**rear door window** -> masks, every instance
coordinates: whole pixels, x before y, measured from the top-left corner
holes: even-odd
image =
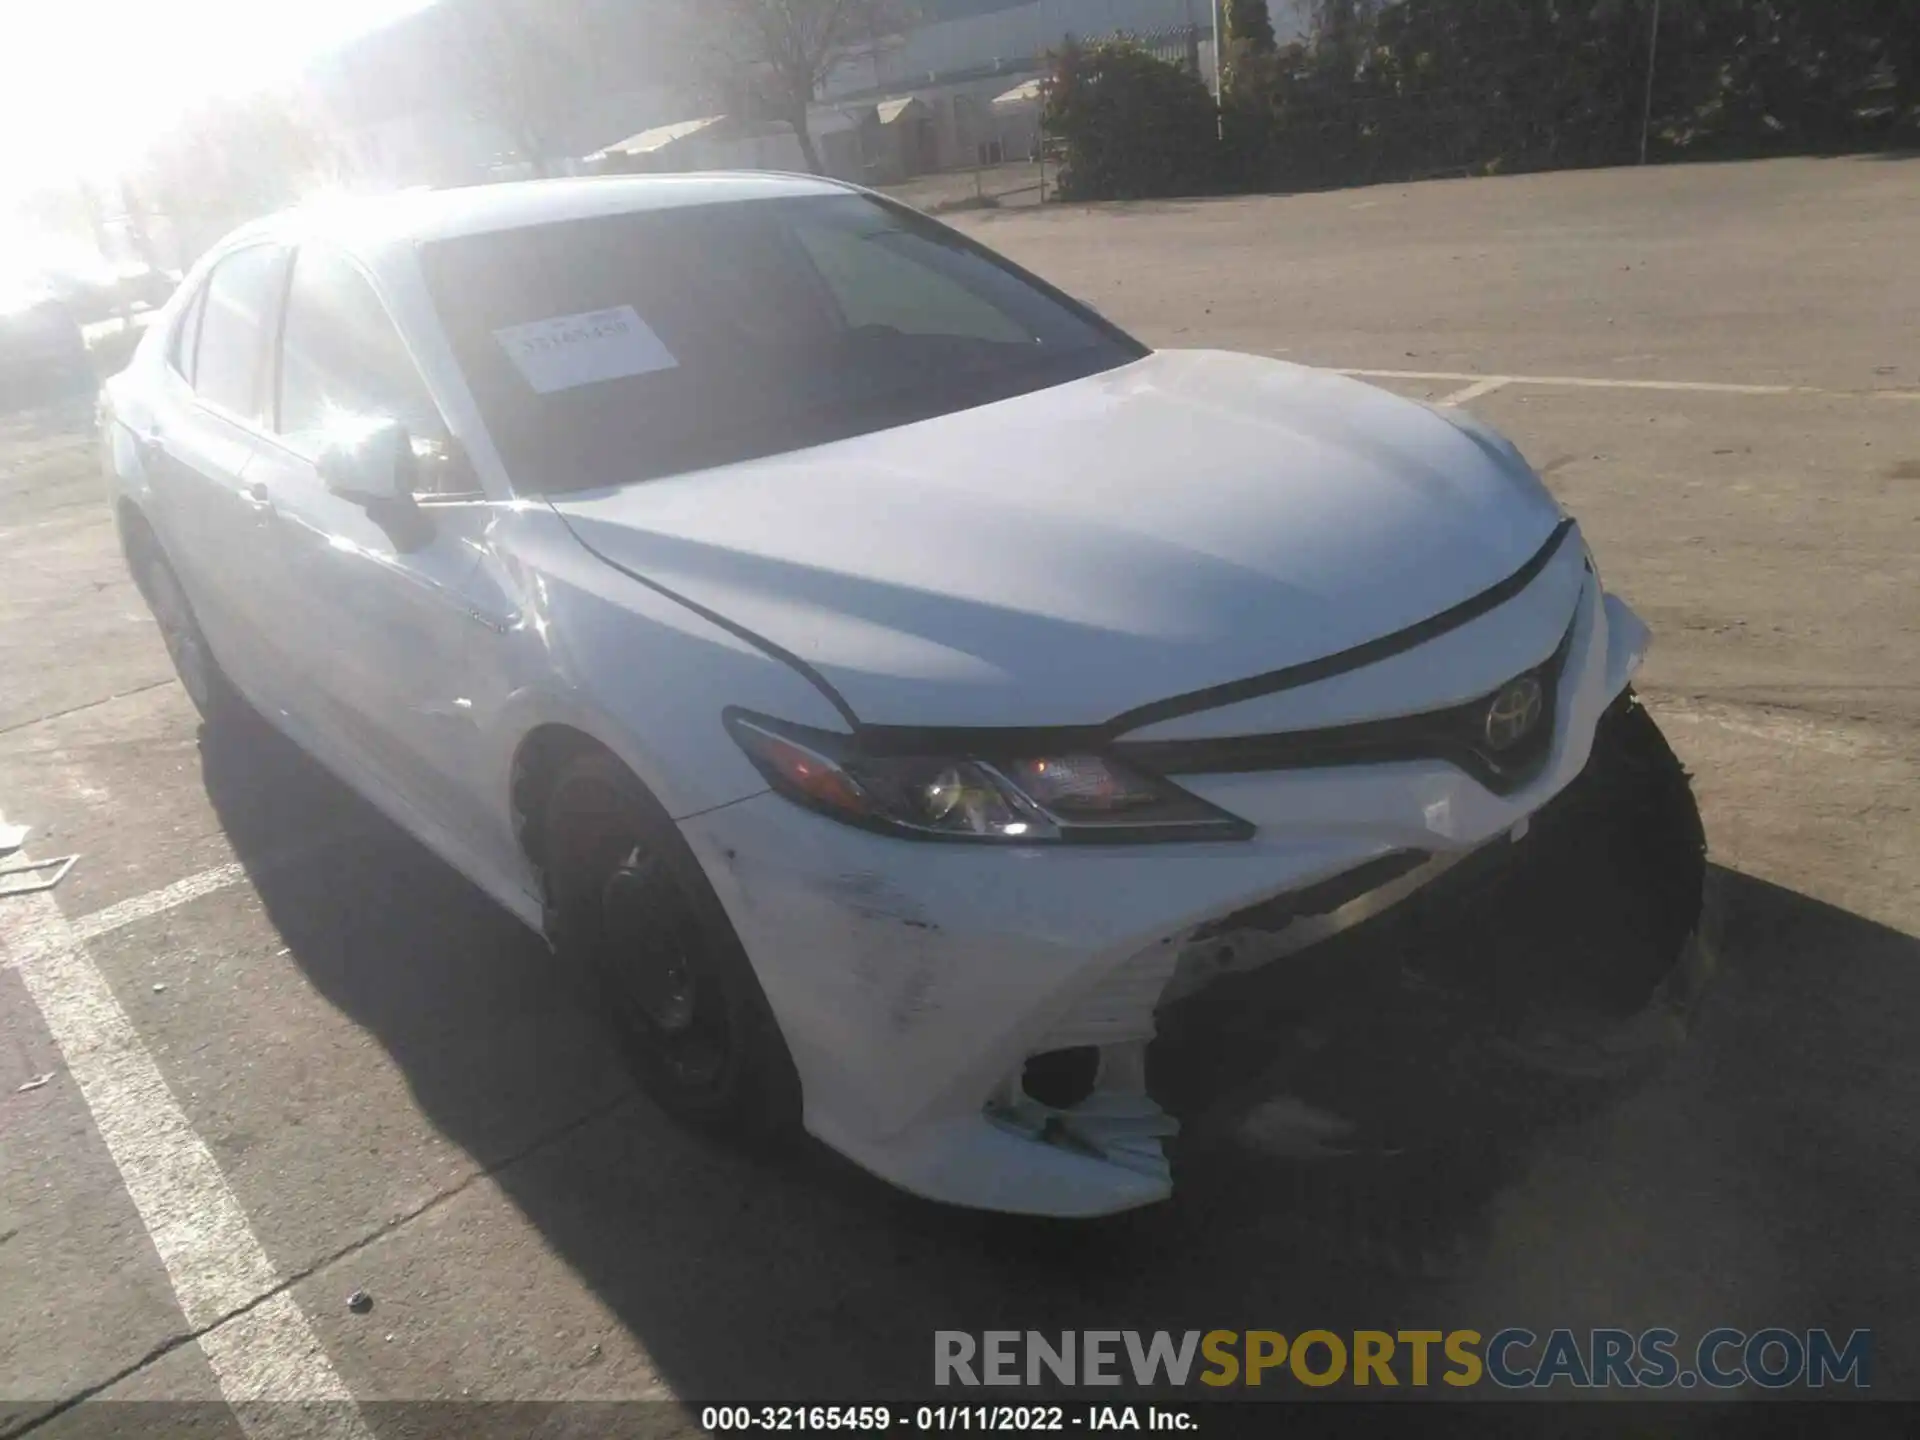
[[[204,308],[206,287],[203,283],[192,295],[174,329],[168,349],[169,365],[191,385],[193,375],[193,365],[200,318]]]
[[[263,383],[268,337],[276,316],[285,272],[285,252],[281,247],[261,245],[239,250],[220,261],[209,277],[202,303],[190,380],[198,397],[240,419],[257,424],[265,419],[265,387]]]

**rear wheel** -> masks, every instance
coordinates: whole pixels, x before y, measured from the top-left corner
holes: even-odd
[[[154,616],[179,679],[192,702],[210,728],[223,729],[242,723],[252,712],[220,666],[207,643],[182,584],[169,564],[150,543],[142,546],[136,562],[141,589]]]
[[[640,1083],[672,1115],[707,1128],[738,1133],[776,1131],[798,1119],[798,1086],[783,1039],[745,954],[697,861],[657,801],[610,755],[589,752],[563,764],[543,809],[541,832],[551,937],[564,957],[588,977]]]

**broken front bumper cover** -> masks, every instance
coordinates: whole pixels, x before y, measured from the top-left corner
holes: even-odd
[[[1206,987],[1224,971],[1259,967],[1338,933],[1508,841],[1584,771],[1603,712],[1626,687],[1647,635],[1632,613],[1589,581],[1559,681],[1553,750],[1532,784],[1500,796],[1442,759],[1182,779],[1193,791],[1257,825],[1254,839],[1236,843],[1047,850],[917,846],[837,825],[770,793],[682,822],[754,966],[801,1077],[805,1128],[867,1169],[914,1193],[963,1206],[1059,1216],[1104,1215],[1166,1198],[1173,1184],[1164,1146],[1178,1126],[1147,1092],[1147,1055],[1162,1004]],[[1094,1052],[1086,1093],[1047,1104],[1025,1080],[1032,1057]],[[1265,925],[1235,926],[1246,915],[1265,915]]]

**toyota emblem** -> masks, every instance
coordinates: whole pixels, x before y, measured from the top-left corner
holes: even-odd
[[[1538,677],[1529,675],[1512,682],[1497,693],[1489,703],[1484,722],[1484,736],[1489,749],[1496,753],[1506,752],[1526,739],[1538,726],[1544,710],[1544,691]]]

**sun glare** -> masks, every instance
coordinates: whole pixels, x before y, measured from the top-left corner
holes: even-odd
[[[45,5],[14,0],[5,7],[4,44],[0,44],[0,213],[36,190],[80,180],[105,181],[134,160],[179,117],[197,103],[286,81],[326,49],[423,5],[427,0],[329,0],[323,6],[292,0],[65,0]]]

